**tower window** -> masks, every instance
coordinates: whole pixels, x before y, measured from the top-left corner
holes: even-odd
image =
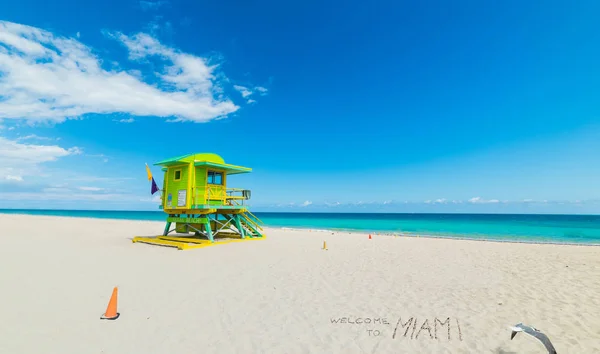
[[[207,183],[210,184],[219,185],[223,185],[223,174],[222,172],[208,171],[208,179]]]

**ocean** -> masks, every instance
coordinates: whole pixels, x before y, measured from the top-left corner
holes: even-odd
[[[358,213],[263,213],[253,213],[270,227],[304,228],[318,230],[355,231],[376,233],[395,234],[487,240],[547,243],[591,244],[600,245],[600,215],[550,215],[520,214],[516,215],[504,214],[414,214]],[[3,209],[0,213],[113,219],[165,221],[165,214],[161,211],[97,211],[75,210],[29,210]]]

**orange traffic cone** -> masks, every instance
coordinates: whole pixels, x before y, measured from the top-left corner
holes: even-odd
[[[117,312],[117,301],[118,289],[116,286],[113,290],[112,294],[105,313],[101,318],[102,319],[114,320],[118,318],[121,314]]]
[[[370,233],[369,235],[369,239],[372,239],[372,237]]]

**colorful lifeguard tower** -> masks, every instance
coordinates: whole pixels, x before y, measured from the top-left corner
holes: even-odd
[[[251,172],[250,168],[228,164],[218,155],[211,153],[197,153],[169,159],[155,163],[154,166],[161,166],[164,174],[160,208],[167,214],[167,220],[163,235],[154,237],[135,237],[133,241],[173,247],[180,249],[200,248],[217,244],[264,238],[262,222],[249,211],[245,203],[251,196],[250,190],[227,187],[227,176]],[[174,232],[179,235],[168,235]],[[174,222],[176,227],[171,227]]]

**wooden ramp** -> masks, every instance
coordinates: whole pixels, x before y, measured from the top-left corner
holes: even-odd
[[[214,242],[212,242],[208,239],[196,236],[184,236],[186,235],[178,236],[175,235],[171,236],[157,236],[151,237],[141,236],[137,236],[132,239],[132,243],[145,243],[149,244],[176,248],[180,250],[184,250],[208,247],[218,245],[231,243],[265,239],[265,236],[253,238],[241,238],[239,234],[230,234],[218,235],[214,237]]]

